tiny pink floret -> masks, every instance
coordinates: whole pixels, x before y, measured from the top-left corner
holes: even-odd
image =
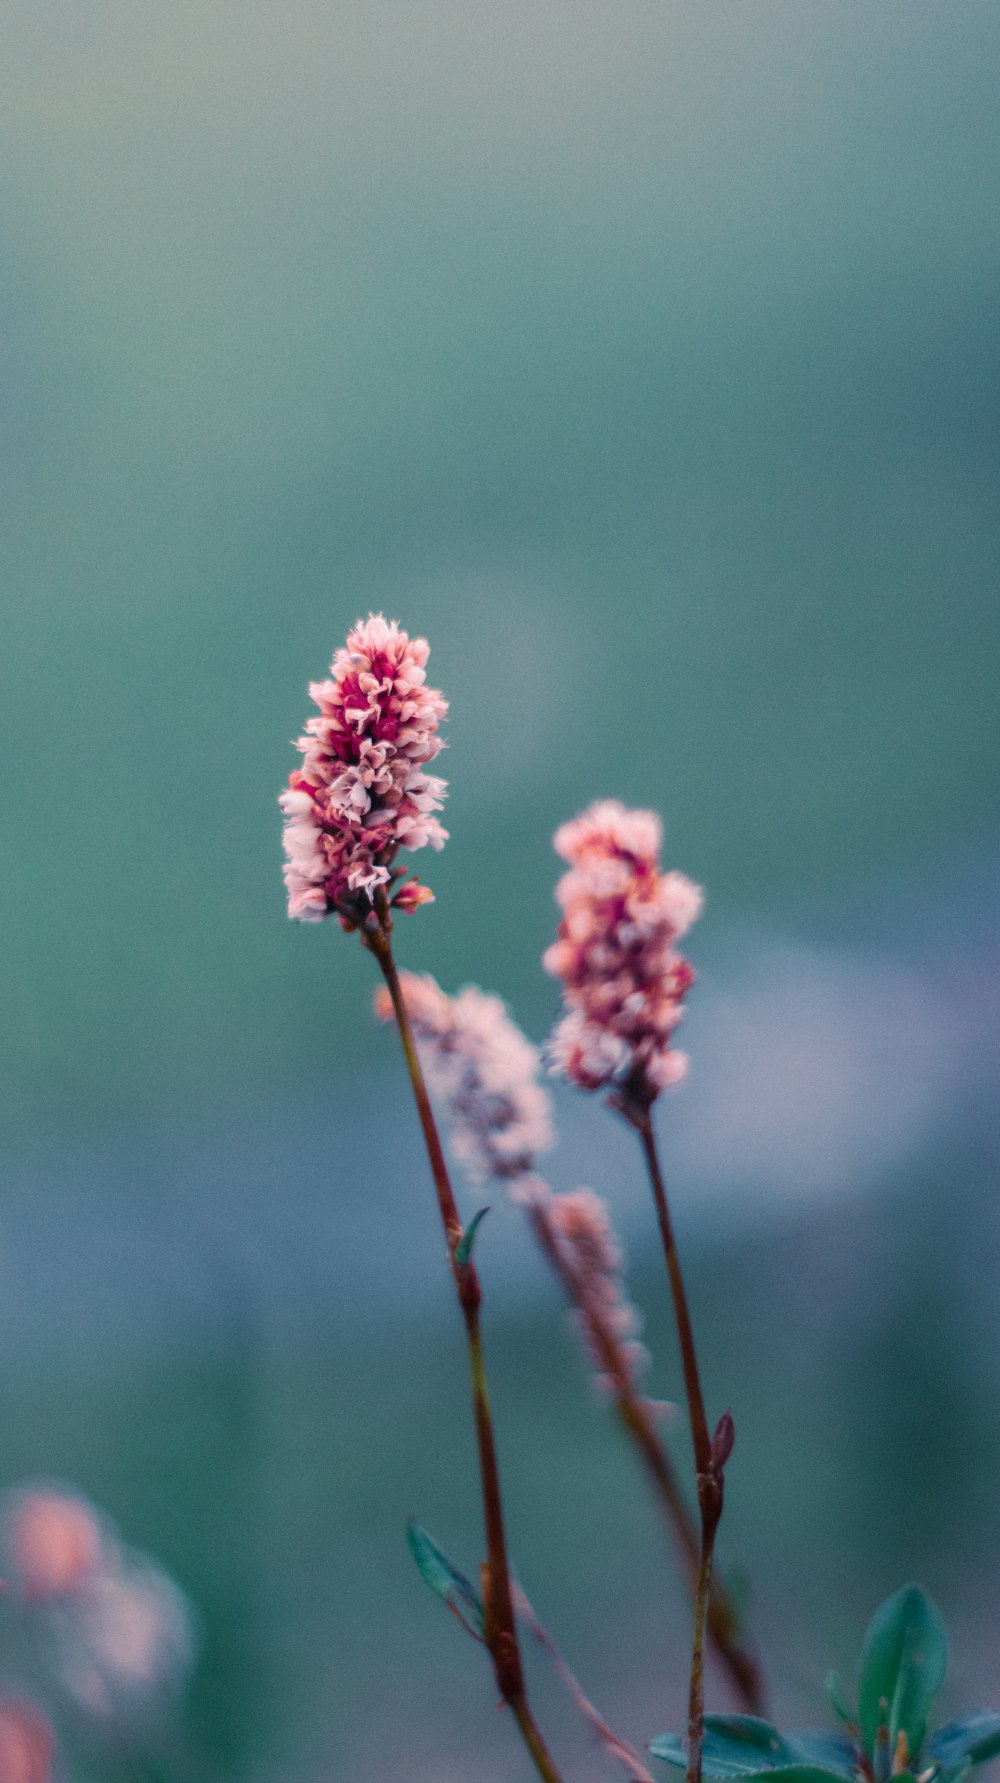
[[[377,891],[401,875],[393,864],[399,849],[441,848],[448,836],[435,814],[442,809],[447,782],[425,771],[444,745],[437,730],[448,709],[441,693],[426,686],[427,640],[413,638],[381,615],[358,622],[332,660],[330,679],[310,685],[310,694],[319,709],[296,744],[304,759],[279,801],[284,815],[285,879],[290,917],[316,922],[335,912],[350,923],[362,919]],[[433,899],[432,892],[413,883],[396,895],[401,908],[412,911]]]
[[[562,981],[566,1011],[549,1040],[551,1066],[584,1090],[613,1087],[625,1101],[647,1107],[663,1089],[682,1079],[688,1061],[671,1043],[694,974],[675,946],[700,913],[702,891],[681,873],[660,871],[661,822],[654,812],[628,809],[616,801],[600,801],[556,832],[553,845],[570,866],[555,890],[562,914],[556,940],[542,958],[546,970]]]

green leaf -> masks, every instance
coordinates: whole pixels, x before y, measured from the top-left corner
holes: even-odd
[[[939,1612],[919,1586],[908,1585],[890,1597],[876,1611],[865,1635],[859,1683],[859,1718],[862,1737],[868,1755],[873,1757],[882,1701],[888,1702],[889,1750],[894,1752],[900,1732],[906,1733],[909,1758],[915,1758],[923,1742],[929,1706],[944,1680],[947,1664],[947,1640]]]
[[[464,1267],[468,1262],[471,1255],[473,1245],[479,1225],[489,1210],[489,1206],[483,1206],[473,1217],[468,1226],[464,1231],[455,1249],[455,1259],[460,1267]]]
[[[778,1730],[765,1720],[751,1716],[706,1715],[704,1723],[702,1766],[704,1773],[712,1777],[725,1778],[750,1776],[791,1761],[794,1757]],[[678,1735],[661,1735],[649,1745],[653,1756],[685,1769],[687,1761],[685,1744]]]
[[[788,1756],[782,1736],[770,1723],[752,1716],[710,1716],[705,1716],[702,1762],[704,1773],[716,1777],[736,1777],[753,1775]],[[666,1762],[685,1768],[687,1763],[685,1742],[678,1735],[666,1734],[652,1741],[649,1747],[652,1753]]]
[[[810,1765],[819,1765],[843,1778],[854,1779],[857,1771],[857,1753],[853,1742],[844,1734],[837,1731],[824,1729],[812,1730],[791,1731],[785,1737],[786,1746],[798,1759]]]
[[[804,1763],[781,1766],[768,1770],[766,1774],[770,1783],[832,1783],[835,1778],[837,1783],[842,1783],[842,1773],[821,1765]]]
[[[843,1783],[844,1778],[854,1779],[856,1766],[854,1748],[844,1736],[822,1730],[806,1730],[783,1736],[771,1723],[756,1717],[739,1715],[706,1715],[701,1766],[706,1776],[723,1779],[759,1777],[766,1775],[770,1779],[785,1779],[790,1783]],[[652,1741],[649,1748],[654,1756],[680,1769],[687,1769],[686,1743],[679,1735],[665,1734]]]
[[[853,1727],[857,1724],[857,1714],[850,1706],[840,1678],[834,1670],[828,1674],[826,1682],[827,1696],[838,1718],[848,1726]]]
[[[993,1711],[979,1711],[957,1718],[941,1726],[926,1742],[925,1755],[940,1764],[946,1774],[956,1773],[969,1765],[981,1763],[1000,1754],[1000,1714]]]
[[[413,1558],[424,1581],[475,1638],[483,1639],[484,1620],[482,1605],[472,1586],[421,1526],[411,1519],[407,1526],[406,1537]]]

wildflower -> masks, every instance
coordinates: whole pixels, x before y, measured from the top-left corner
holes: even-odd
[[[648,1353],[636,1339],[641,1326],[640,1316],[625,1294],[622,1278],[624,1262],[604,1201],[588,1187],[557,1195],[536,1192],[529,1205],[529,1214],[574,1304],[575,1318],[593,1361],[598,1387],[612,1393],[634,1392],[648,1363]]]
[[[537,1154],[552,1144],[550,1099],[539,1081],[540,1055],[510,1017],[501,999],[470,985],[450,998],[430,974],[400,973],[404,1000],[432,1090],[446,1106],[451,1123],[453,1149],[474,1182],[496,1177],[509,1183],[528,1174]],[[376,1013],[384,1020],[392,1019],[392,1003],[384,986],[376,993]]]
[[[428,645],[425,639],[413,639],[379,614],[358,622],[332,660],[330,679],[309,685],[320,714],[309,719],[297,746],[304,758],[279,801],[284,814],[285,879],[290,917],[315,922],[336,911],[346,927],[355,927],[371,909],[374,895],[406,872],[393,864],[399,849],[441,848],[448,837],[435,813],[441,810],[447,783],[425,770],[444,745],[437,730],[448,709],[442,694],[425,686]],[[410,886],[396,896],[401,908],[411,911],[434,896],[424,887]]]
[[[50,1783],[54,1748],[53,1734],[48,1724],[34,1705],[21,1700],[0,1699],[0,1778],[3,1783]]]
[[[74,1617],[54,1630],[58,1648],[57,1668],[66,1689],[82,1709],[101,1718],[124,1718],[152,1707],[176,1688],[193,1661],[194,1643],[190,1611],[180,1588],[158,1567],[141,1556],[134,1556],[112,1569],[98,1573],[79,1600]]]
[[[542,958],[547,971],[562,980],[566,1013],[554,1029],[548,1048],[552,1067],[578,1086],[591,1091],[612,1085],[623,1104],[646,1108],[664,1088],[682,1079],[687,1057],[671,1045],[694,974],[674,945],[700,913],[703,893],[680,872],[661,872],[658,858],[663,828],[654,812],[628,809],[616,801],[600,801],[556,832],[553,846],[571,866],[555,889],[563,913],[556,940]]]
[[[104,1552],[104,1538],[99,1518],[91,1506],[77,1495],[46,1487],[32,1487],[11,1494],[6,1514],[6,1541],[11,1567],[19,1588],[27,1599],[39,1601],[74,1593],[96,1572]]]

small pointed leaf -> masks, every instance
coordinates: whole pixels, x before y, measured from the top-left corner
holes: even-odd
[[[911,1759],[919,1753],[924,1738],[928,1709],[943,1682],[947,1666],[947,1640],[939,1612],[919,1586],[909,1585],[891,1596],[876,1610],[865,1636],[859,1682],[859,1719],[863,1742],[869,1757],[873,1756],[882,1700],[889,1703],[889,1746],[894,1752],[900,1732],[905,1733]]]
[[[464,1267],[469,1261],[479,1225],[489,1210],[488,1205],[479,1209],[463,1232],[462,1236],[455,1248],[455,1258],[460,1267]]]
[[[938,1762],[946,1774],[950,1775],[969,1765],[981,1763],[1000,1754],[1000,1714],[993,1711],[980,1711],[956,1718],[940,1727],[927,1741],[924,1749],[927,1757]]]
[[[421,1526],[411,1519],[407,1526],[406,1535],[411,1554],[424,1581],[475,1638],[482,1639],[484,1624],[482,1605],[472,1586]]]

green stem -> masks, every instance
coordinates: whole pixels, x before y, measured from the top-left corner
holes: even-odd
[[[481,1286],[473,1260],[460,1261],[457,1252],[463,1231],[389,939],[390,922],[387,909],[378,927],[363,931],[362,940],[379,962],[391,998],[432,1173],[452,1274],[466,1330],[488,1559],[484,1570],[485,1632],[499,1690],[513,1712],[525,1744],[544,1783],[562,1783],[529,1707],[518,1639],[503,1514],[498,1463],[480,1331]]]

